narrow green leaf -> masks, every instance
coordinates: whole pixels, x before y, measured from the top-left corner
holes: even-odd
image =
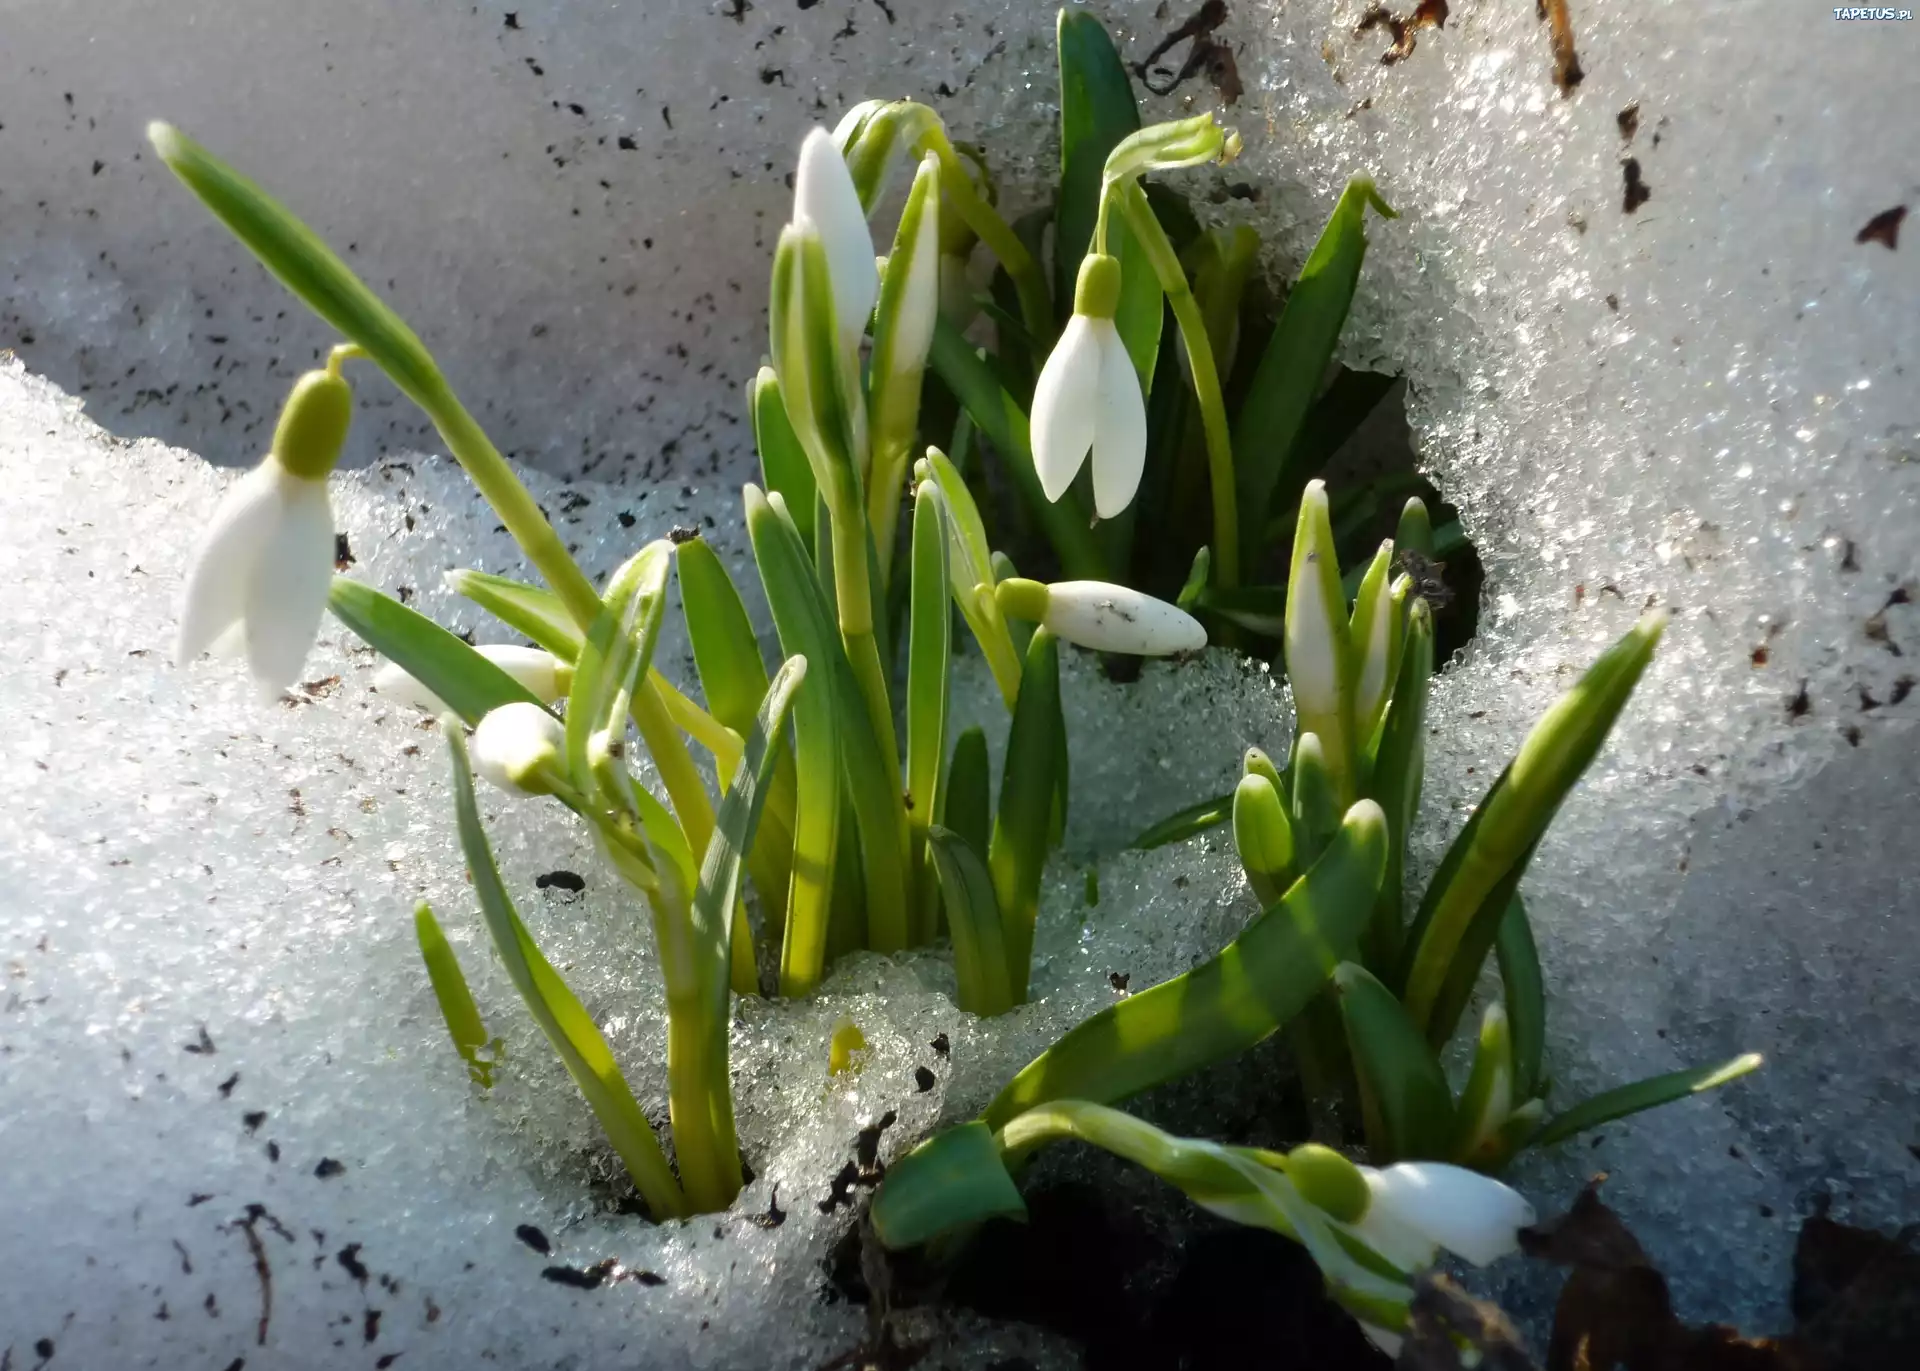
[[[558,658],[570,663],[576,660],[583,637],[560,598],[551,591],[502,576],[462,568],[446,574],[446,587],[465,597]]]
[[[285,286],[342,335],[362,347],[414,401],[420,402],[445,386],[437,367],[421,340],[324,242],[275,198],[174,127],[157,122],[148,126],[148,137],[165,164]]]
[[[1544,983],[1534,937],[1524,903],[1517,890],[1510,900],[1496,937],[1496,952],[1511,1029],[1515,1099],[1524,1101],[1538,1093],[1542,1079],[1545,1033]]]
[[[1341,821],[1341,812],[1335,796],[1334,785],[1319,737],[1312,733],[1302,733],[1296,738],[1289,776],[1291,785],[1290,812],[1298,863],[1305,866],[1317,861],[1320,853],[1336,831]]]
[[[1285,585],[1231,587],[1207,586],[1198,593],[1196,600],[1197,608],[1268,638],[1279,640],[1284,632],[1287,589]]]
[[[769,677],[745,606],[725,566],[704,539],[692,538],[675,546],[675,557],[685,622],[707,708],[718,721],[744,736],[755,721],[757,707],[767,692]]]
[[[1276,904],[1255,918],[1219,955],[1194,970],[1122,1000],[1081,1023],[1020,1072],[990,1104],[983,1118],[996,1129],[1038,1103],[1071,1097],[1109,1104],[1242,1052],[1292,1019],[1315,995],[1338,963],[1350,957],[1371,908],[1384,860],[1384,823],[1376,805],[1364,800],[1353,807],[1328,851]]]
[[[1121,140],[1140,129],[1141,121],[1128,74],[1107,31],[1095,14],[1065,7],[1058,15],[1057,40],[1061,110],[1061,173],[1055,207],[1054,295],[1063,316],[1071,309],[1079,267],[1090,246],[1096,223],[1103,175],[1108,156]]]
[[[1395,534],[1395,545],[1404,552],[1410,552],[1430,559],[1435,556],[1434,532],[1425,502],[1417,496],[1408,499],[1403,509]]]
[[[1532,1146],[1550,1146],[1609,1122],[1724,1085],[1759,1068],[1765,1060],[1759,1053],[1747,1053],[1716,1066],[1682,1070],[1623,1086],[1592,1097],[1548,1122],[1531,1141]]]
[[[899,788],[897,759],[881,754],[864,699],[818,579],[810,574],[804,546],[790,520],[777,514],[769,499],[749,486],[747,495],[749,535],[783,652],[808,658],[811,676],[831,679],[830,701],[835,712],[836,754],[856,815],[868,918],[867,943],[875,951],[898,951],[908,943],[904,813]],[[801,756],[801,815],[806,818],[809,806],[807,757]],[[830,879],[832,866],[824,863],[818,870]],[[796,853],[796,876],[802,862]]]
[[[1430,884],[1410,933],[1404,961],[1403,1000],[1436,1046],[1450,1039],[1525,866],[1563,801],[1600,750],[1652,656],[1664,626],[1664,614],[1650,614],[1603,655],[1536,725],[1449,849]]]
[[[1189,610],[1197,603],[1208,587],[1211,565],[1211,552],[1209,546],[1203,545],[1196,552],[1185,581],[1176,599],[1177,607]]]
[[[764,587],[785,651],[806,658],[810,668],[794,703],[796,799],[794,842],[780,973],[780,995],[791,998],[808,995],[823,975],[835,885],[835,863],[842,812],[842,770],[836,673],[830,669],[830,656],[841,649],[819,599],[819,587],[797,530],[755,486],[745,490],[747,526]]]
[[[1263,909],[1278,902],[1295,879],[1292,830],[1276,785],[1263,775],[1248,774],[1240,781],[1233,799],[1233,828],[1235,844],[1250,886]]]
[[[662,538],[642,548],[608,578],[603,604],[577,658],[565,716],[567,765],[576,785],[585,791],[594,785],[588,759],[588,742],[596,732],[618,728],[623,736],[628,703],[636,682],[648,669],[664,611],[666,580],[671,569],[672,543]]]
[[[1398,968],[1404,931],[1404,868],[1407,839],[1418,810],[1424,775],[1426,708],[1432,674],[1434,645],[1431,612],[1424,598],[1411,602],[1399,673],[1387,710],[1367,790],[1380,803],[1388,822],[1388,857],[1375,915],[1366,943],[1368,968],[1387,978]]]
[[[367,585],[336,574],[330,587],[328,607],[337,618],[376,651],[394,661],[472,726],[488,712],[504,704],[524,701],[543,704],[509,675],[456,636],[429,619]]]
[[[1333,984],[1362,1096],[1370,1156],[1378,1164],[1407,1159],[1439,1160],[1449,1158],[1455,1104],[1438,1060],[1391,991],[1357,963],[1346,962],[1333,971]]]
[[[1004,921],[1010,980],[1016,1003],[1026,1002],[1039,890],[1049,844],[1055,796],[1058,788],[1059,706],[1058,639],[1045,628],[1036,630],[1027,651],[1021,689],[1008,735],[1007,754],[988,858],[998,907]]]
[[[1356,178],[1348,184],[1294,286],[1258,366],[1236,424],[1234,446],[1243,539],[1251,553],[1257,546],[1269,509],[1291,505],[1310,476],[1296,455],[1300,430],[1332,358],[1353,297],[1366,248],[1364,219],[1369,204],[1386,217],[1395,217],[1367,178]]]
[[[939,822],[980,853],[985,853],[989,847],[992,817],[990,768],[985,733],[980,727],[974,726],[962,731],[954,745]]]
[[[748,613],[728,570],[704,539],[694,538],[677,545],[675,555],[683,614],[703,694],[715,720],[738,736],[750,730],[768,686],[767,670]],[[770,929],[783,929],[791,868],[792,828],[797,804],[792,756],[780,750],[768,796],[766,815],[747,860]],[[732,769],[716,752],[716,764]]]
[[[953,942],[959,1008],[985,1018],[1004,1013],[1016,1004],[1009,976],[1009,961],[1001,916],[988,869],[978,850],[953,831],[935,824],[928,836],[930,855],[942,895]]]
[[[1129,846],[1136,850],[1148,850],[1190,838],[1228,821],[1231,816],[1234,798],[1233,791],[1191,805],[1155,823],[1138,835]]]
[[[686,1200],[647,1121],[595,1023],[530,937],[502,883],[479,815],[464,736],[457,726],[446,731],[453,763],[455,801],[461,843],[475,891],[497,951],[513,983],[588,1102],[639,1189],[656,1221],[687,1214]]]
[[[938,882],[925,864],[928,835],[938,812],[942,769],[945,761],[951,651],[952,612],[949,607],[949,539],[943,499],[936,484],[928,482],[916,491],[911,536],[910,606],[906,714],[906,786],[910,855],[914,867],[915,943],[932,940],[938,915]]]
[[[1399,378],[1392,374],[1357,371],[1338,365],[1332,379],[1310,405],[1303,419],[1287,462],[1299,483],[1318,475],[1385,398]],[[1288,504],[1296,493],[1276,488],[1275,499],[1284,495]]]
[[[457,1052],[466,1063],[471,1080],[484,1089],[491,1088],[494,1067],[493,1044],[460,966],[429,904],[421,903],[415,913],[416,937],[437,1003]]]
[[[748,388],[754,436],[767,489],[783,496],[805,544],[813,543],[816,499],[816,483],[813,471],[787,412],[777,376],[771,366],[763,366]]]
[[[1461,1094],[1448,1159],[1460,1165],[1491,1171],[1505,1165],[1510,1155],[1504,1141],[1516,1104],[1513,1041],[1506,1008],[1497,1000],[1486,1005],[1468,1081]]]
[[[733,1118],[728,1060],[729,996],[742,861],[750,848],[789,711],[808,671],[805,658],[791,657],[769,686],[748,734],[743,758],[723,799],[703,859],[686,941],[695,999],[669,1004],[670,1023],[669,1074],[677,1158],[689,1198],[702,1213],[725,1208],[739,1191],[742,1175]]]
[[[1027,416],[968,341],[944,318],[937,323],[929,359],[930,366],[970,414],[978,430],[1000,454],[1003,467],[1045,533],[1068,578],[1107,580],[1104,562],[1089,529],[1089,511],[1071,492],[1056,504],[1047,500],[1033,465]]]
[[[875,1232],[885,1246],[896,1251],[920,1244],[945,1233],[1001,1216],[1024,1220],[1027,1211],[987,1124],[976,1121],[936,1135],[890,1165],[885,1181],[874,1199],[869,1215]]]

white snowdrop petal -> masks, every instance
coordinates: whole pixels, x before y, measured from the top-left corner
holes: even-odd
[[[1397,1360],[1405,1338],[1401,1335],[1368,1323],[1362,1322],[1360,1326],[1363,1332],[1372,1343],[1389,1357]]]
[[[1131,504],[1138,489],[1144,468],[1147,438],[1145,406],[1136,369],[1112,320],[1094,320],[1093,325],[1100,341],[1099,397],[1096,407],[1097,428],[1093,444],[1093,485],[1096,513],[1102,519],[1118,517]]]
[[[1534,1223],[1535,1211],[1522,1195],[1501,1183],[1468,1169],[1442,1163],[1417,1162],[1400,1164],[1366,1174],[1375,1207],[1444,1248],[1477,1265],[1485,1265],[1518,1250],[1517,1230]]]
[[[332,580],[335,533],[325,482],[309,481],[280,473],[278,527],[260,558],[248,593],[245,611],[249,668],[265,698],[272,699],[297,680],[318,629]]]
[[[224,496],[194,554],[182,600],[175,655],[176,664],[184,665],[209,649],[241,621],[256,564],[275,532],[280,504],[277,486],[278,464],[270,458],[233,484]]]
[[[809,133],[802,146],[795,184],[794,219],[809,218],[822,238],[831,279],[838,327],[843,341],[857,341],[872,312],[879,291],[873,241],[852,177],[830,133],[818,126]]]
[[[513,794],[543,793],[545,788],[536,779],[543,766],[556,762],[565,747],[564,731],[558,720],[536,704],[516,702],[492,710],[484,716],[471,737],[470,752],[475,770],[494,786]]]
[[[1096,407],[1099,399],[1099,344],[1090,319],[1076,314],[1070,319],[1044,366],[1036,384],[1031,425],[1031,441],[1036,471],[1049,501],[1058,501],[1068,490],[1093,444],[1097,425]]]
[[[1201,649],[1207,644],[1206,634],[1201,624],[1176,606],[1127,587],[1096,581],[1070,581],[1050,584],[1044,625],[1063,639],[1092,650],[1154,656]]]
[[[551,704],[566,693],[560,684],[559,663],[550,653],[535,647],[488,644],[475,647],[478,654],[500,668],[520,685],[541,700]],[[442,700],[397,663],[387,661],[375,674],[371,687],[380,695],[434,714],[442,713],[448,708]]]
[[[892,359],[896,373],[918,372],[924,368],[941,302],[942,257],[939,251],[940,199],[937,166],[933,153],[928,153],[929,168],[920,173],[935,178],[915,231],[908,277],[895,327],[896,333]]]

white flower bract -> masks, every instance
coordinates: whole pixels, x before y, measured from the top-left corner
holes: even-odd
[[[264,699],[272,700],[298,679],[316,634],[333,575],[335,533],[326,482],[293,476],[276,456],[270,455],[229,490],[196,550],[183,597],[175,661],[184,665],[212,647],[243,654]]]
[[[809,133],[802,146],[795,183],[793,223],[809,223],[819,235],[825,250],[832,287],[837,327],[843,349],[855,349],[876,304],[879,286],[873,242],[856,186],[832,135],[818,126]]]
[[[1409,1272],[1430,1266],[1441,1247],[1475,1264],[1483,1266],[1518,1250],[1518,1230],[1535,1222],[1534,1208],[1523,1196],[1500,1182],[1465,1168],[1436,1162],[1408,1162],[1381,1169],[1362,1168],[1372,1198],[1367,1212],[1353,1227],[1358,1236],[1389,1261]]]
[[[567,691],[562,678],[563,663],[542,649],[513,645],[483,645],[474,649],[539,699],[551,703],[563,697]],[[440,698],[397,663],[387,662],[376,673],[371,686],[379,695],[436,714],[446,711],[447,706]]]
[[[1036,470],[1048,500],[1059,501],[1091,452],[1095,509],[1100,518],[1115,518],[1127,508],[1137,491],[1144,468],[1147,433],[1145,407],[1136,370],[1112,319],[1074,314],[1042,369],[1036,386],[1031,423],[1032,448]]]
[[[1204,648],[1208,642],[1204,626],[1178,607],[1125,586],[1093,581],[1072,581],[1049,584],[1044,626],[1064,640],[1093,650],[1144,656],[1162,656]]]

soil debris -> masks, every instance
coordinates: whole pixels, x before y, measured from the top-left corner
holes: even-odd
[[[1354,31],[1356,38],[1376,28],[1385,28],[1391,40],[1390,45],[1380,59],[1381,65],[1394,65],[1408,58],[1415,50],[1419,30],[1426,27],[1444,28],[1449,12],[1447,0],[1419,0],[1412,13],[1403,19],[1392,14],[1384,4],[1374,4],[1363,14]]]
[[[1622,140],[1630,143],[1637,132],[1639,123],[1639,105],[1637,101],[1627,104],[1617,115],[1616,120]]]
[[[1624,182],[1623,211],[1628,214],[1634,213],[1651,198],[1651,192],[1643,177],[1641,165],[1637,158],[1629,157],[1622,162]]]
[[[1228,9],[1223,0],[1207,0],[1200,9],[1165,38],[1141,61],[1134,65],[1135,74],[1149,91],[1157,95],[1166,95],[1194,75],[1204,72],[1226,105],[1235,104],[1244,90],[1230,45],[1211,37],[1228,19]],[[1178,44],[1189,39],[1193,41],[1185,60],[1164,85],[1155,85],[1150,73],[1156,62]]]
[[[1897,250],[1899,232],[1909,208],[1903,203],[1873,216],[1856,234],[1855,241],[1858,245],[1877,241],[1891,251]]]

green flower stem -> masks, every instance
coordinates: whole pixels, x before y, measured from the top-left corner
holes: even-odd
[[[1137,182],[1129,181],[1124,188],[1116,187],[1106,200],[1118,197],[1126,223],[1151,264],[1169,301],[1186,347],[1203,427],[1212,497],[1213,521],[1212,555],[1215,583],[1226,589],[1239,584],[1239,521],[1231,433],[1204,314],[1191,290],[1176,253]]]
[[[632,700],[631,715],[653,760],[695,861],[706,851],[714,831],[714,812],[698,769],[665,702],[650,677],[643,679]],[[736,903],[732,943],[733,966],[732,981],[735,993],[750,995],[759,992],[751,934],[743,909]]]
[[[916,161],[931,150],[939,159],[942,204],[956,212],[1006,270],[1018,294],[1023,324],[1042,351],[1050,345],[1054,332],[1050,292],[1039,264],[1007,222],[980,193],[954,149],[938,119],[930,110],[924,112],[911,148]]]
[[[599,598],[536,503],[456,397],[422,341],[305,223],[260,187],[170,125],[155,122],[147,131],[155,150],[172,171],[285,286],[383,369],[403,393],[427,413],[452,454],[585,631],[599,612]]]

